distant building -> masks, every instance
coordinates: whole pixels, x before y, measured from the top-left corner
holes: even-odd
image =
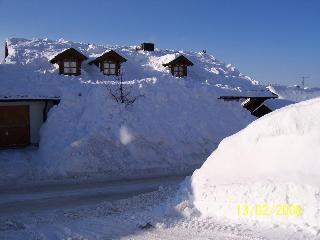
[[[146,51],[154,51],[154,43],[143,43],[140,45],[140,49]]]
[[[246,109],[253,115],[257,117],[260,117],[271,112],[270,109],[266,109],[262,106],[265,101],[269,100],[273,100],[279,97],[275,94],[271,93],[268,89],[263,92],[257,93],[251,92],[253,93],[249,94],[241,96],[220,96],[219,99],[221,99],[225,101],[235,101],[240,102],[242,106]],[[260,106],[262,108],[258,110],[257,110]],[[256,112],[254,114],[254,111],[258,111]]]

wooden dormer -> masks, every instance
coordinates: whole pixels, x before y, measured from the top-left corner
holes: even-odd
[[[194,64],[184,56],[182,55],[180,55],[180,56],[176,58],[168,63],[163,64],[164,67],[169,67],[172,75],[176,77],[183,77],[187,76],[187,67],[189,66],[193,66]]]
[[[59,66],[59,74],[70,75],[74,75],[76,76],[81,74],[81,65],[84,60],[88,59],[87,57],[80,52],[73,48],[70,48],[62,52],[57,55],[52,59],[49,61],[53,64],[58,64]]]
[[[119,75],[120,73],[121,64],[124,62],[128,61],[127,60],[116,52],[112,50],[110,50],[89,63],[90,65],[95,64],[100,70],[105,75]]]

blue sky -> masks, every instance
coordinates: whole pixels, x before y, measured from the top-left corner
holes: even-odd
[[[251,76],[265,84],[274,83],[291,85],[300,83],[303,75],[311,77],[306,81],[308,86],[320,86],[320,1],[316,0],[218,0],[121,0],[117,1],[87,0],[57,0],[53,1],[43,0],[0,0],[0,39],[1,43],[7,37],[47,37],[51,39],[65,38],[69,40],[105,44],[133,45],[145,41],[154,41],[157,47],[162,48],[200,51],[205,49],[219,59],[227,63],[232,63],[243,73]]]

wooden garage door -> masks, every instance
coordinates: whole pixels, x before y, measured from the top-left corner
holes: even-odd
[[[30,140],[29,133],[29,106],[0,106],[0,147],[7,147],[24,146],[29,144],[29,138]]]

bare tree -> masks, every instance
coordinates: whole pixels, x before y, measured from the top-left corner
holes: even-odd
[[[109,88],[109,92],[113,99],[118,102],[127,105],[125,106],[131,105],[135,102],[137,98],[142,96],[144,95],[132,96],[131,96],[130,92],[131,86],[128,86],[128,84],[124,84],[123,75],[124,74],[121,74],[117,76],[116,79],[117,84],[112,86],[116,86],[113,88]]]

